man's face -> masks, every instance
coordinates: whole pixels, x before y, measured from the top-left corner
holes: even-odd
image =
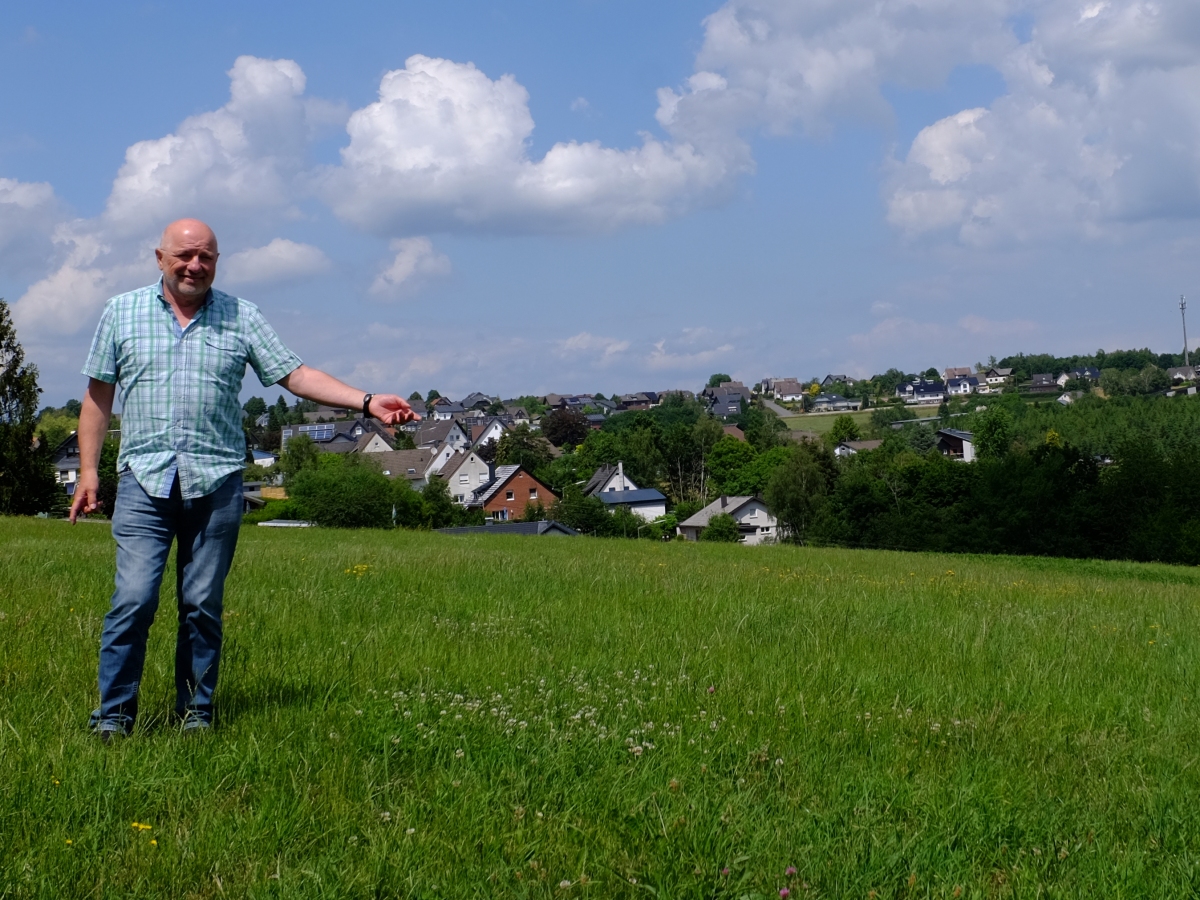
[[[169,233],[164,236],[163,246],[156,250],[156,256],[165,284],[176,297],[202,298],[206,295],[214,280],[218,255],[215,239],[209,231],[189,230],[181,233]]]

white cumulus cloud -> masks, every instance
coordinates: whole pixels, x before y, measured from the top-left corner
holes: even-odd
[[[659,222],[728,193],[735,175],[747,167],[745,148],[725,135],[721,142],[661,141],[644,134],[641,146],[622,151],[593,143],[556,143],[539,161],[528,157],[528,142],[534,126],[527,91],[509,74],[493,80],[471,64],[417,55],[382,77],[378,101],[352,113],[347,124],[350,144],[342,150],[342,164],[323,173],[324,195],[339,216],[364,229],[387,234],[432,230],[571,231],[607,230],[627,225]]]
[[[275,238],[265,246],[243,250],[232,255],[220,264],[221,280],[233,284],[248,284],[266,282],[284,282],[298,280],[327,271],[331,264],[327,256],[317,247],[281,238]]]
[[[450,274],[452,267],[449,258],[435,250],[431,240],[427,237],[393,239],[391,245],[394,255],[378,274],[369,289],[372,294],[378,296],[394,296],[403,290],[413,290],[427,279]]]

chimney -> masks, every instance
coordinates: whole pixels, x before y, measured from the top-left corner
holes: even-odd
[[[727,504],[727,498],[724,494],[720,498],[721,508],[724,509]]]
[[[619,490],[623,491],[626,490],[625,476],[623,470],[623,462],[619,460],[618,465],[618,472],[620,481],[620,485]]]

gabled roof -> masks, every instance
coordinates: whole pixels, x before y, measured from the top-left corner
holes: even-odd
[[[736,515],[737,511],[750,502],[758,499],[752,496],[722,496],[705,507],[684,521],[679,523],[680,527],[706,527],[712,517],[722,514]]]
[[[457,428],[462,433],[462,428],[458,423],[452,420],[437,421],[429,420],[422,424],[413,437],[415,443],[419,445],[424,444],[431,444],[438,445],[446,441],[447,437],[452,430]]]
[[[434,454],[429,450],[416,450],[397,450],[369,455],[380,464],[384,474],[394,478],[399,477],[405,477],[411,480],[422,480]]]
[[[464,526],[436,529],[440,533],[454,535],[499,534],[547,535],[562,536],[579,536],[579,532],[559,522],[551,521],[517,522],[498,522],[493,524],[480,526]]]
[[[969,442],[973,441],[973,433],[954,429],[940,429],[936,434],[952,437],[964,441]]]
[[[470,499],[470,505],[485,505],[496,492],[502,488],[521,468],[518,464],[496,467],[492,481],[476,490]]]
[[[648,488],[623,491],[605,491],[596,493],[595,496],[600,498],[605,504],[614,505],[643,503],[661,501],[666,501],[666,496],[656,489]]]
[[[858,441],[843,441],[838,446],[847,448],[855,452],[862,452],[877,449],[882,445],[883,440],[860,440]]]

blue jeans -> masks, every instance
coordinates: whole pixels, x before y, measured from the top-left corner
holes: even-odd
[[[131,472],[121,475],[111,526],[117,545],[116,588],[103,626],[99,664],[100,707],[92,715],[91,728],[103,730],[131,730],[137,714],[137,696],[144,665],[148,633],[158,607],[160,586],[173,540],[178,542],[176,573],[178,620],[175,669],[177,714],[211,723],[213,695],[216,686],[222,638],[223,585],[233,559],[243,512],[242,480],[240,473],[231,474],[213,493],[191,501],[182,499],[177,478],[168,499],[148,496]]]

